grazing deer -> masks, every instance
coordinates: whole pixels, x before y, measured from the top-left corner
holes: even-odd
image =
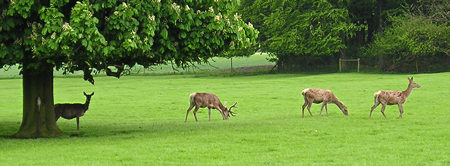
[[[59,104],[55,104],[54,108],[55,114],[55,118],[56,122],[60,117],[66,118],[64,119],[71,119],[76,118],[77,124],[77,130],[79,130],[79,118],[84,115],[87,110],[88,110],[91,98],[94,94],[94,92],[91,93],[93,94],[89,94],[89,95],[84,92],[83,92],[86,97],[86,100],[84,104],[80,103],[69,103]]]
[[[211,112],[211,108],[213,109],[217,109],[221,114],[223,118],[223,120],[228,120],[229,116],[230,115],[234,116],[234,112],[231,111],[232,108],[236,107],[237,102],[235,103],[227,109],[220,101],[217,96],[211,93],[194,93],[190,94],[190,106],[187,111],[185,121],[186,123],[188,115],[192,108],[195,106],[195,110],[193,112],[196,121],[198,121],[197,116],[196,114],[199,108],[203,108],[207,107],[208,109],[209,121],[210,121]]]
[[[416,83],[413,81],[413,77],[409,78],[408,77],[409,83],[409,84],[406,90],[404,91],[399,91],[401,90],[395,91],[387,91],[381,90],[375,93],[374,94],[374,104],[371,109],[370,113],[369,118],[371,118],[372,111],[381,103],[382,105],[381,112],[386,119],[386,116],[384,112],[386,105],[393,105],[397,104],[400,112],[400,114],[398,118],[402,118],[402,115],[404,111],[402,105],[402,104],[406,102],[407,97],[411,94],[413,88],[420,88],[420,85]]]
[[[312,103],[316,103],[316,104],[324,102],[323,103],[319,114],[320,116],[324,107],[328,116],[327,106],[327,103],[333,103],[337,105],[344,114],[344,115],[348,115],[347,107],[341,102],[335,96],[331,90],[317,89],[313,89],[307,88],[302,91],[302,94],[304,97],[305,102],[302,107],[302,117],[304,117],[304,110],[306,106],[311,116],[312,116],[312,114],[310,110]]]

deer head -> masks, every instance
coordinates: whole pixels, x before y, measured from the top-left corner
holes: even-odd
[[[344,105],[343,104],[341,108],[340,106],[340,108],[343,113],[343,114],[347,116],[348,115],[348,111],[346,106]]]
[[[235,116],[235,112],[232,112],[231,109],[233,108],[237,108],[237,102],[236,102],[231,106],[228,108],[226,108],[226,102],[225,103],[225,107],[226,109],[224,110],[223,115],[224,120],[227,120],[229,117],[229,115],[234,116]]]
[[[86,94],[84,91],[83,93],[89,100],[94,94],[94,92],[90,93],[92,94]]]
[[[85,111],[89,108],[89,105],[91,98],[94,94],[94,92],[90,93],[92,94],[86,94],[84,91],[83,93],[86,97],[86,102],[84,103]]]
[[[409,85],[413,88],[420,88],[421,86],[413,81],[413,77],[409,78],[408,77],[409,83]]]
[[[341,102],[338,100],[336,101],[335,102],[335,103],[343,113],[343,114],[347,116],[348,114],[348,110],[346,106]]]

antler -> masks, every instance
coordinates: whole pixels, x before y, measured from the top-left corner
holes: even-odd
[[[230,106],[228,110],[229,110],[229,113],[233,116],[235,116],[235,113],[230,110],[233,108],[237,108],[236,104],[238,103],[236,102],[231,106]]]

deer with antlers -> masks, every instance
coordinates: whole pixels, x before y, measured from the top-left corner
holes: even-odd
[[[397,104],[399,109],[400,114],[398,118],[402,118],[402,115],[404,111],[402,106],[406,101],[407,97],[412,93],[413,88],[420,88],[420,85],[416,83],[413,81],[413,77],[409,78],[408,77],[409,83],[409,84],[406,90],[404,91],[399,91],[401,90],[395,91],[387,91],[381,90],[375,93],[374,94],[374,104],[371,109],[369,116],[370,119],[373,110],[380,104],[382,104],[381,112],[386,119],[386,116],[384,112],[386,105],[393,105]]]
[[[304,110],[306,106],[310,114],[312,117],[312,114],[310,110],[312,103],[317,103],[315,104],[323,103],[319,114],[320,116],[322,112],[324,107],[328,116],[327,106],[327,103],[333,103],[337,105],[345,115],[348,115],[348,111],[346,106],[341,102],[335,96],[331,90],[318,89],[314,89],[308,88],[302,91],[302,96],[303,94],[305,102],[302,107],[302,117],[304,117]]]
[[[55,104],[54,109],[55,114],[55,118],[56,122],[60,117],[62,117],[66,119],[71,119],[76,118],[77,124],[77,130],[79,130],[79,118],[84,115],[87,110],[88,110],[91,98],[94,94],[94,92],[90,93],[92,94],[87,94],[84,92],[82,93],[86,96],[86,100],[84,104],[80,103],[71,103]]]
[[[237,105],[237,102],[228,108],[222,104],[216,95],[211,93],[198,93],[198,92],[190,94],[190,105],[187,111],[185,121],[186,123],[188,115],[192,108],[195,106],[195,110],[193,112],[196,121],[198,121],[197,116],[196,114],[199,108],[203,108],[207,107],[208,109],[209,120],[210,122],[211,110],[211,109],[215,109],[219,111],[221,114],[223,118],[223,120],[228,120],[229,116],[230,115],[234,116],[235,114],[230,110],[233,108],[237,108],[236,103]]]

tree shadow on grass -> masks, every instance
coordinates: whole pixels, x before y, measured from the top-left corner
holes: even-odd
[[[207,132],[221,130],[226,130],[226,128],[230,128],[239,127],[231,122],[217,119],[218,120],[196,122],[192,120],[185,123],[183,120],[179,121],[171,120],[164,120],[163,122],[157,121],[150,121],[138,123],[118,124],[100,124],[93,122],[86,122],[81,126],[79,131],[76,130],[76,126],[70,123],[61,124],[60,129],[65,133],[67,138],[85,138],[108,137],[125,137],[135,135],[133,136],[151,135],[151,137],[157,137],[183,133],[187,134],[195,132]],[[19,128],[21,126],[11,122],[0,122],[0,126],[6,126],[0,135],[0,138],[11,139],[16,139],[12,136]]]
[[[201,131],[208,132],[208,130],[216,130],[220,127],[216,124],[221,122],[215,122],[208,124],[205,122],[198,122],[200,123],[190,122],[185,123],[182,121],[166,121],[162,122],[154,121],[149,122],[137,123],[121,125],[122,126],[114,125],[98,125],[94,127],[89,131],[85,130],[85,134],[81,135],[84,137],[101,137],[135,135],[151,135],[156,137],[165,135],[169,135],[173,133],[185,133]]]
[[[0,138],[8,138],[13,139],[12,135],[16,133],[19,129],[21,124],[19,123],[21,122],[7,121],[1,121],[0,119]]]

